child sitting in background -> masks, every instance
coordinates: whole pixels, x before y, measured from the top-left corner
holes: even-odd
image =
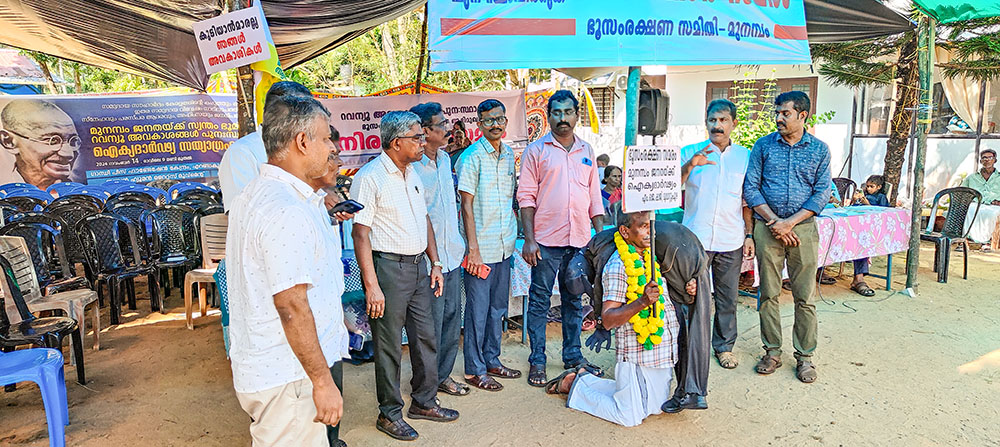
[[[873,206],[890,207],[889,202],[884,191],[885,181],[883,176],[879,175],[872,175],[867,180],[862,189],[856,192],[852,199],[852,205],[857,206],[862,206],[864,205]],[[870,297],[876,293],[867,285],[864,278],[869,272],[869,258],[861,258],[853,261],[854,269],[854,279],[851,285],[852,290],[863,296]]]

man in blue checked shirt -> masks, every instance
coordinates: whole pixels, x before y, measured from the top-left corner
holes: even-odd
[[[804,130],[811,108],[810,98],[803,92],[791,91],[780,94],[775,101],[775,119],[778,131],[758,139],[751,152],[743,189],[744,199],[754,211],[755,224],[753,233],[760,273],[760,323],[763,346],[766,352],[754,368],[760,374],[772,374],[781,364],[781,327],[778,297],[781,292],[781,274],[783,264],[787,263],[795,306],[793,336],[797,378],[804,383],[813,383],[818,375],[811,359],[816,346],[817,322],[812,296],[816,286],[815,273],[818,267],[818,233],[814,217],[822,212],[831,195],[830,153],[827,145]]]

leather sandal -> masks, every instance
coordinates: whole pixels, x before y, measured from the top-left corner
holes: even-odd
[[[438,390],[447,394],[455,396],[464,396],[469,394],[472,390],[466,385],[462,384],[455,381],[449,377],[445,381],[438,385]]]
[[[535,387],[544,387],[547,381],[546,371],[544,365],[531,365],[527,379],[528,384]]]
[[[802,383],[813,383],[818,377],[815,365],[812,362],[799,360],[797,364],[796,369],[796,376]]]
[[[851,285],[850,289],[863,296],[867,297],[871,297],[875,295],[875,291],[863,281],[859,282]]]
[[[488,375],[478,375],[465,378],[466,383],[474,387],[488,391],[498,391],[502,390],[503,386],[493,378]]]
[[[503,378],[515,379],[521,377],[522,374],[520,370],[512,369],[502,365],[501,366],[487,370],[487,374],[492,377]]]
[[[755,369],[758,374],[767,375],[773,373],[778,368],[782,366],[780,358],[773,356],[765,354],[756,365]]]

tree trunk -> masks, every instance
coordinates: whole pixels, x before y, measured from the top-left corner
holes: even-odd
[[[415,82],[415,89],[414,87],[415,94],[421,94],[423,69],[424,69],[424,63],[427,57],[427,37],[428,15],[427,7],[425,5],[421,30],[419,53],[419,57]]]
[[[386,57],[387,61],[390,83],[391,83],[390,87],[394,87],[401,84],[399,74],[396,57],[395,45],[391,37],[390,29],[387,24],[381,24],[381,32],[382,50]]]
[[[49,94],[57,94],[55,83],[48,65],[46,61],[36,59],[36,63],[37,62],[46,80],[47,89]]]
[[[75,91],[74,93],[78,94],[82,93],[82,85],[80,73],[80,67],[78,63],[73,64],[74,87]]]
[[[895,204],[898,195],[901,172],[913,117],[914,110],[917,105],[918,94],[919,90],[916,54],[916,38],[910,33],[901,48],[896,71],[897,88],[895,101],[896,105],[891,122],[891,127],[884,160],[884,173],[885,181],[893,185],[889,199],[890,204]]]

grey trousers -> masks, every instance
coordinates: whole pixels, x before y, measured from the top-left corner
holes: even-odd
[[[461,299],[461,291],[464,273],[464,269],[459,267],[444,274],[444,290],[442,296],[433,299],[433,313],[438,345],[437,359],[438,385],[448,379],[453,369],[459,349],[459,342],[462,324]]]
[[[424,408],[436,407],[435,399],[438,382],[437,361],[437,343],[433,312],[433,296],[425,260],[421,255],[419,262],[393,261],[374,255],[374,265],[378,282],[385,297],[385,308],[383,317],[370,320],[375,350],[375,373],[377,397],[380,413],[391,421],[396,421],[402,418],[403,401],[400,392],[400,370],[402,350],[402,328],[406,328],[412,369],[411,392],[412,403]]]
[[[675,366],[675,373],[677,380],[674,396],[682,397],[689,392],[703,396],[707,396],[707,384],[710,364],[711,334],[711,308],[710,297],[708,293],[709,281],[707,269],[696,277],[698,290],[695,302],[689,306],[673,302],[680,327],[678,339],[678,360]]]
[[[714,290],[713,299],[715,306],[712,339],[712,345],[715,353],[732,351],[738,334],[736,312],[739,279],[742,262],[742,247],[733,251],[725,252],[707,252],[709,266],[712,272]]]

